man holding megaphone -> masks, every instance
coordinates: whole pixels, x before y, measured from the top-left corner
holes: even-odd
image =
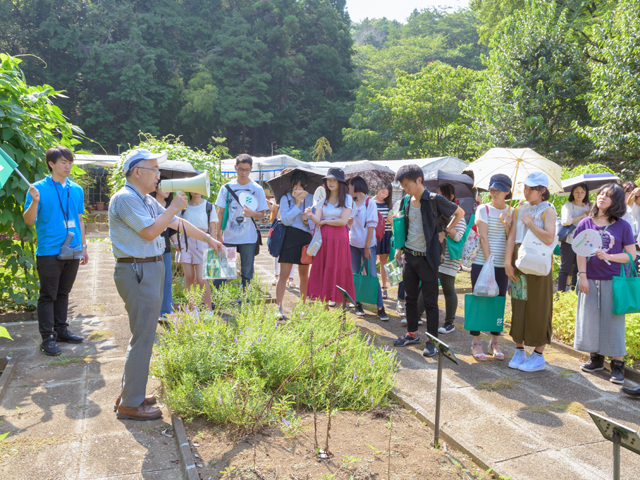
[[[148,194],[156,189],[160,173],[158,165],[167,159],[167,152],[155,154],[143,149],[137,149],[128,153],[122,167],[128,182],[111,198],[109,212],[109,226],[113,252],[116,259],[114,278],[119,294],[125,303],[132,335],[127,351],[123,373],[121,394],[116,400],[118,418],[137,420],[152,420],[162,416],[161,410],[150,406],[156,401],[154,396],[145,396],[151,354],[161,308],[164,276],[163,254],[165,250],[164,239],[161,234],[168,227],[184,232],[190,237],[206,242],[217,253],[222,244],[185,220],[177,217],[177,213],[188,206],[186,193],[178,192],[166,210],[152,197]],[[207,191],[208,179],[206,173],[202,179],[202,187]]]

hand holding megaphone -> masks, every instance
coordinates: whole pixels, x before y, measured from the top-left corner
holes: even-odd
[[[179,211],[184,210],[187,208],[188,204],[188,199],[187,194],[181,191],[177,191],[179,192],[176,192],[173,199],[171,203],[171,206],[173,206],[177,207]]]

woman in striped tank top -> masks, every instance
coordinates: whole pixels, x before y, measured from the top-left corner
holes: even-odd
[[[495,278],[499,288],[499,296],[506,296],[508,284],[508,278],[505,272],[505,256],[507,240],[512,219],[511,215],[512,209],[506,205],[506,200],[512,199],[512,181],[506,174],[496,174],[490,178],[489,191],[492,201],[488,204],[478,206],[476,213],[476,221],[481,247],[472,265],[471,274],[472,287],[474,287],[485,263],[490,255],[494,255]],[[471,331],[472,339],[472,354],[476,360],[484,361],[488,358],[484,355],[479,331]],[[499,360],[504,360],[504,355],[500,350],[498,343],[500,332],[491,332],[492,338],[487,351]]]

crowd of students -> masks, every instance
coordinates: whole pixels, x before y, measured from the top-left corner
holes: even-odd
[[[372,198],[366,181],[360,175],[346,180],[343,169],[331,167],[322,181],[328,197],[319,208],[313,208],[313,195],[307,190],[309,181],[305,172],[297,169],[291,176],[291,188],[276,202],[267,203],[262,187],[248,178],[253,163],[250,155],[237,158],[238,178],[221,188],[216,201],[217,215],[205,206],[207,202],[197,195],[193,195],[183,216],[203,230],[217,232],[217,239],[228,246],[236,246],[240,255],[243,286],[252,280],[257,230],[250,217],[260,218],[268,208],[273,219],[278,217],[286,228],[282,250],[275,260],[277,316],[284,320],[283,298],[287,287],[294,288],[293,272],[297,265],[301,299],[325,302],[330,307],[342,302],[341,286],[355,299],[354,272],[378,277],[377,262],[380,273],[376,304],[379,320],[389,321],[383,301],[388,298],[388,280],[384,267],[393,251],[392,218],[405,215],[405,247],[395,250],[395,257],[402,268],[402,280],[398,286],[397,312],[408,331],[393,343],[398,347],[420,344],[418,329],[426,312],[426,331],[435,337],[453,332],[458,300],[455,284],[461,260],[452,260],[444,239],[459,243],[467,230],[463,209],[457,205],[453,186],[444,183],[434,193],[423,186],[423,172],[418,165],[401,166],[394,180],[405,193],[392,208],[392,187],[378,189]],[[475,224],[481,245],[471,267],[471,283],[474,288],[488,257],[492,257],[499,296],[506,297],[510,282],[526,281],[528,299],[511,298],[512,318],[509,334],[516,344],[516,350],[507,367],[526,372],[545,370],[544,349],[551,342],[553,307],[553,273],[536,275],[519,271],[515,263],[526,234],[530,231],[544,244],[553,245],[560,238],[561,266],[557,291],[578,288],[579,297],[576,319],[575,347],[590,354],[590,360],[581,368],[588,372],[603,370],[605,356],[611,357],[611,382],[624,384],[625,316],[612,314],[612,278],[619,275],[619,265],[636,260],[636,239],[640,222],[640,189],[630,182],[623,185],[609,184],[599,190],[595,205],[590,204],[587,184],[578,184],[573,189],[558,219],[550,199],[548,176],[541,172],[533,172],[523,183],[525,201],[513,209],[511,200],[514,186],[508,176],[500,174],[491,177],[487,202],[478,206],[475,212]],[[196,283],[208,287],[202,279],[202,253],[207,244],[178,236],[170,230],[164,234],[178,249],[177,261],[183,264],[186,288]],[[591,258],[576,256],[571,246],[573,235],[586,229],[598,230],[606,239],[603,249]],[[506,358],[499,345],[501,332],[493,331],[485,353],[479,331],[470,331],[472,356],[478,361],[487,361],[487,353],[500,361]],[[258,200],[258,210],[248,212],[229,193],[229,189],[252,192]],[[219,220],[228,204],[232,204],[233,228],[222,231]],[[313,258],[305,252],[318,228],[322,238],[322,244]],[[438,303],[439,285],[443,291],[445,302],[445,321],[440,326]],[[428,357],[435,355],[436,350],[427,338],[422,354]],[[385,223],[384,235],[378,242],[375,233],[380,217]],[[158,189],[155,198],[167,206],[172,199]],[[172,308],[169,294],[165,293],[162,314],[169,313]],[[362,303],[356,302],[352,307],[356,315],[365,315]],[[628,388],[627,393],[640,395],[638,389]],[[170,276],[165,283],[165,292],[171,285]],[[529,356],[524,347],[534,348]],[[208,289],[204,300],[210,304]]]

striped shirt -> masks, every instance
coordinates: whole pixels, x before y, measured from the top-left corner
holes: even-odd
[[[533,222],[539,227],[544,229],[544,221],[546,217],[543,220],[544,212],[551,208],[552,208],[555,213],[555,209],[552,204],[546,201],[544,201],[539,204],[533,205],[527,203],[523,206],[517,208],[517,220],[514,215],[514,220],[516,220],[516,226],[517,230],[515,244],[521,244],[528,229],[521,220],[524,215],[528,213],[534,217]]]
[[[109,205],[109,230],[113,253],[116,258],[124,258],[129,257],[142,258],[163,255],[165,250],[164,239],[161,235],[152,241],[145,240],[138,232],[154,224],[156,218],[166,211],[151,195],[142,195],[131,183],[127,182],[124,186],[112,196]],[[174,222],[178,217],[174,217]]]
[[[381,203],[376,202],[377,209],[378,211],[382,216],[385,220],[385,232],[391,232],[392,230],[392,224],[388,222],[386,222],[386,219],[388,215],[390,210],[386,203],[383,202]]]
[[[445,244],[444,247],[444,251],[445,261],[439,266],[439,273],[451,276],[455,278],[460,266],[460,259],[456,260],[450,260],[449,251]],[[456,233],[453,238],[447,236],[445,243],[447,242],[451,240],[456,241],[460,241],[466,230],[467,224],[463,217],[454,227]]]
[[[505,226],[499,218],[502,213],[505,217],[511,209],[508,206],[501,210],[487,204],[478,206],[476,213],[476,223],[481,222],[488,225],[488,237],[490,250],[490,254],[494,256],[494,267],[499,268],[504,268],[506,248],[506,243],[507,239]],[[479,248],[476,258],[472,264],[483,266],[486,260],[482,248]]]

